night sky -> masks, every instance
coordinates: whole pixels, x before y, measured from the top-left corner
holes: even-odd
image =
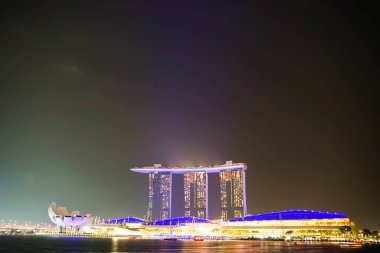
[[[37,222],[48,221],[47,208],[52,200],[68,208],[109,218],[131,215],[144,217],[147,207],[147,175],[130,172],[129,168],[159,163],[170,165],[205,165],[220,164],[228,160],[247,163],[247,201],[249,214],[291,209],[308,209],[344,213],[357,222],[358,227],[380,230],[380,184],[377,87],[379,83],[378,32],[378,9],[368,1],[135,1],[1,1],[0,9],[0,219]],[[218,218],[218,176],[212,175],[210,184],[211,218]],[[181,182],[175,182],[174,215],[183,215],[178,209],[181,204]]]

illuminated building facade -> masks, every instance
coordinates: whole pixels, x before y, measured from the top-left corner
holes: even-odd
[[[306,237],[318,239],[333,239],[338,237],[342,237],[342,232],[339,230],[344,226],[355,227],[355,223],[350,220],[347,216],[342,213],[325,212],[309,210],[289,210],[283,211],[262,214],[248,215],[243,217],[230,219],[228,222],[223,222],[223,230],[229,233],[242,237],[257,237],[255,238],[280,237],[285,236],[285,238],[304,238]],[[347,239],[347,235],[343,234],[343,238]]]
[[[257,239],[274,238],[289,240],[349,240],[353,238],[354,234],[342,232],[341,227],[346,226],[355,227],[355,223],[342,213],[337,213],[308,210],[288,210],[268,213],[249,215],[242,217],[231,219],[227,221],[202,219],[193,216],[175,217],[170,219],[158,220],[150,222],[133,217],[109,220],[108,225],[126,225],[133,229],[128,232],[133,232],[140,231],[142,237],[150,238],[165,237],[174,237],[180,239],[191,239],[197,236],[201,235],[206,239],[230,239],[253,238]]]
[[[221,216],[223,220],[234,218],[242,217],[246,215],[245,173],[247,166],[243,163],[234,163],[231,161],[227,161],[226,164],[206,167],[202,166],[198,167],[162,167],[159,163],[153,166],[140,168],[132,168],[131,170],[135,172],[149,174],[149,197],[147,219],[149,221],[161,220],[171,218],[171,202],[172,174],[184,174],[184,216],[192,216],[203,219],[208,219],[208,173],[219,173],[220,177],[220,188],[222,205],[221,208]]]
[[[58,207],[56,203],[52,201],[48,208],[48,213],[49,217],[53,223],[60,227],[61,232],[66,231],[66,229],[74,229],[79,231],[83,226],[89,225],[93,223],[94,219],[94,218],[91,214],[81,215],[79,211],[73,211],[69,213],[66,207]]]
[[[221,205],[222,219],[227,220],[233,218],[237,218],[245,216],[246,214],[245,178],[245,172],[242,168],[237,170],[226,170],[219,173],[220,182],[221,200]]]
[[[208,219],[208,198],[207,194],[208,186],[208,174],[205,172],[191,172],[184,174],[184,203],[185,201],[184,214],[186,216],[193,216],[199,218]]]
[[[172,174],[169,172],[150,172],[149,175],[149,199],[148,206],[147,219],[152,221],[156,220],[167,219],[171,218],[171,196]]]

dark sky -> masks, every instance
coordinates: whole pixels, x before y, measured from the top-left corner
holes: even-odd
[[[62,205],[106,218],[130,215],[142,217],[147,209],[147,176],[130,172],[131,167],[161,163],[169,165],[210,165],[230,160],[247,162],[247,199],[249,214],[290,209],[309,209],[344,213],[357,222],[358,226],[380,230],[379,140],[376,87],[379,83],[378,41],[374,38],[379,31],[377,8],[368,1],[179,1],[136,1],[1,1],[0,11],[0,218],[34,222],[47,221],[47,206],[52,199]],[[209,194],[217,200],[218,178],[213,175]],[[218,218],[217,204],[212,204],[212,218]],[[173,205],[181,203],[180,197]]]

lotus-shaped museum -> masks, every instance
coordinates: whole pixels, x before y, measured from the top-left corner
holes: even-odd
[[[79,211],[73,211],[69,213],[66,207],[57,207],[57,203],[53,202],[49,205],[48,212],[49,216],[52,222],[56,224],[58,226],[62,228],[74,228],[78,229],[83,226],[88,225],[89,225],[93,222],[94,218],[91,214],[82,215],[81,216]]]

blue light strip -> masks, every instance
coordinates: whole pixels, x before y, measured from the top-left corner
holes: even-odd
[[[107,220],[104,222],[107,224],[116,224],[133,223],[141,223],[145,222],[145,220],[138,218],[129,216],[129,217],[115,219]]]
[[[284,211],[268,213],[253,215],[249,215],[244,217],[238,218],[234,218],[229,220],[230,222],[243,221],[252,221],[275,220],[293,220],[316,219],[330,219],[347,218],[347,216],[341,213],[334,213],[317,211],[307,210],[286,210],[288,211]]]
[[[203,219],[191,216],[185,216],[183,217],[179,217],[170,219],[160,220],[151,223],[148,225],[161,225],[166,226],[182,224],[187,223],[209,223],[209,220],[205,219]]]

